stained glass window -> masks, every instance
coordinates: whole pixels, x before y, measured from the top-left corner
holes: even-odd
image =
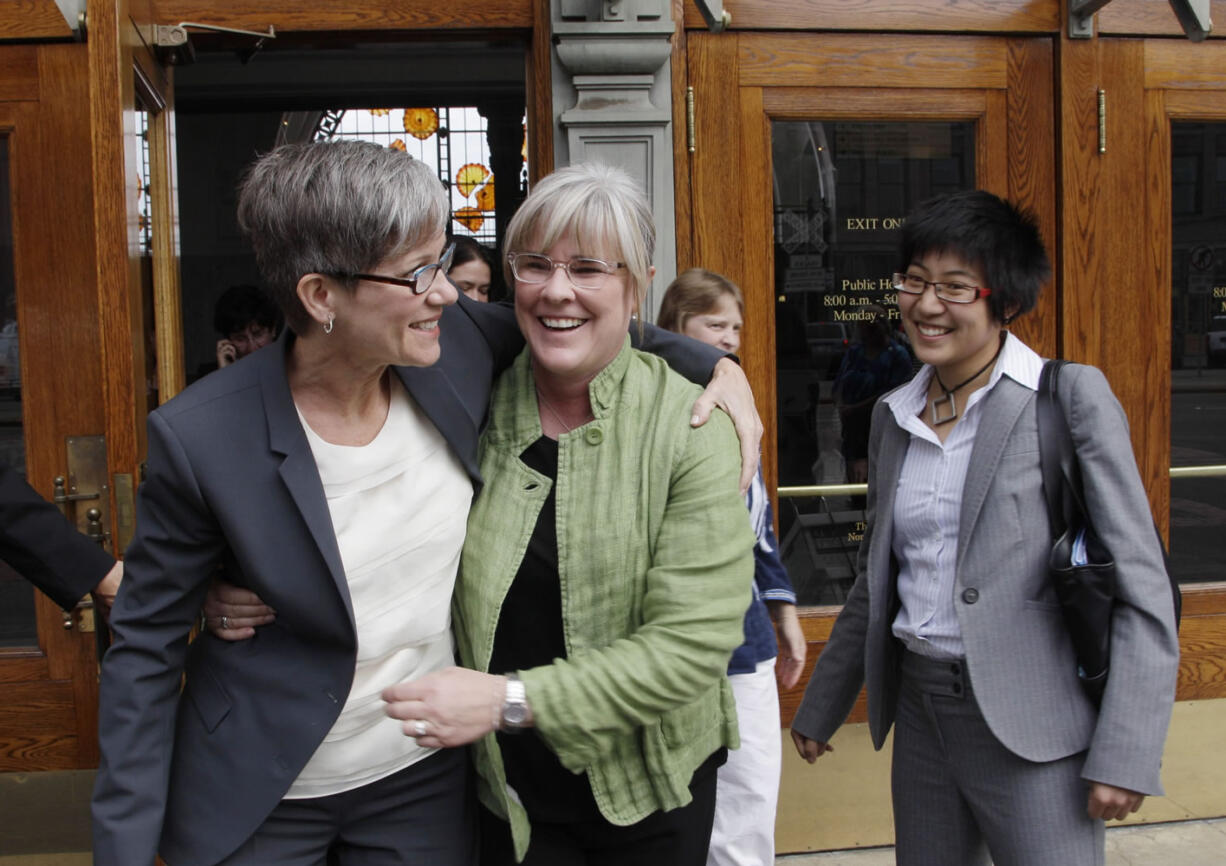
[[[138,224],[140,251],[141,256],[152,256],[151,228],[152,224],[150,182],[151,173],[150,168],[149,127],[150,113],[139,108],[136,112],[137,128],[137,135],[140,151],[138,184]]]
[[[430,165],[450,190],[452,213],[451,233],[470,236],[481,243],[493,245],[496,237],[496,206],[486,120],[475,107],[420,107],[416,108],[353,109],[324,112],[316,131],[315,139],[348,138],[366,140],[402,150]]]

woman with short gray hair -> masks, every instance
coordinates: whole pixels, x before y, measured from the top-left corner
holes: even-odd
[[[132,582],[119,604],[115,645],[104,661],[101,706],[102,760],[94,802],[96,864],[151,864],[156,850],[174,865],[318,863],[335,844],[340,855],[376,848],[455,866],[469,862],[464,757],[419,747],[383,719],[378,693],[389,683],[451,663],[449,604],[473,484],[463,460],[447,444],[476,430],[462,411],[484,411],[482,389],[441,401],[428,368],[440,358],[442,312],[457,300],[445,276],[450,250],[443,233],[448,211],[444,190],[428,166],[374,144],[354,142],[283,146],[257,162],[242,185],[238,215],[270,292],[284,313],[288,332],[275,344],[207,378],[149,416],[149,475],[142,485],[137,536],[126,554]],[[229,645],[208,635],[188,646],[187,638],[211,576],[218,567],[274,605],[279,617],[249,642]],[[487,341],[474,323],[448,323],[454,337],[486,354],[486,376],[507,345]]]
[[[148,472],[140,492],[137,535],[126,555],[127,573],[112,622],[116,639],[103,664],[100,715],[101,760],[94,800],[95,866],[151,866],[156,852],[176,866],[301,866],[398,863],[468,866],[473,835],[466,755],[408,739],[383,712],[382,689],[453,664],[450,605],[470,501],[481,483],[475,446],[494,378],[523,343],[508,309],[461,299],[445,276],[451,249],[443,233],[449,212],[443,185],[428,167],[397,151],[362,142],[319,142],[278,148],[255,162],[240,191],[239,215],[266,283],[285,314],[287,329],[277,342],[200,381],[149,416]],[[211,633],[187,644],[210,581],[218,570],[274,607],[276,620],[234,623],[223,615],[214,627],[244,626],[248,640],[228,644]]]

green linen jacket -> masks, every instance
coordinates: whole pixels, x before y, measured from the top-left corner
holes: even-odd
[[[739,449],[730,420],[720,411],[697,430],[688,424],[699,389],[668,369],[664,361],[631,349],[628,340],[618,355],[589,385],[594,421],[559,437],[556,509],[559,567],[567,658],[521,672],[538,733],[571,772],[586,772],[601,813],[613,824],[630,825],[654,812],[684,806],[691,798],[688,788],[694,770],[719,747],[738,747],[734,701],[724,672],[732,651],[743,641],[742,620],[751,598],[754,538],[738,488]],[[518,570],[552,481],[522,464],[518,455],[542,435],[529,356],[526,349],[496,384],[479,456],[486,485],[472,508],[452,609],[459,654],[464,666],[487,672],[502,602]],[[497,739],[491,734],[474,745],[481,801],[511,823],[517,859],[523,858],[530,837],[527,815],[507,783]]]

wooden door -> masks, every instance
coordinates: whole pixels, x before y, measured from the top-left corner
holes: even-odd
[[[100,309],[96,290],[88,58],[84,44],[0,46],[0,134],[7,157],[6,171],[0,182],[7,190],[7,234],[0,242],[11,243],[11,284],[15,318],[5,322],[4,455],[42,495],[52,498],[56,476],[68,477],[67,437],[95,437],[104,433],[104,363],[98,325]],[[10,593],[23,593],[30,616],[14,626],[0,653],[0,683],[6,697],[0,705],[0,770],[29,770],[86,767],[96,764],[97,663],[94,633],[83,630],[92,617],[80,611],[67,618],[52,602],[25,586],[7,582]],[[71,519],[110,496],[107,491],[78,489],[81,494],[100,493],[99,498],[66,504]]]
[[[173,116],[169,75],[154,61],[126,4],[99,4],[91,18],[88,44],[0,45],[0,150],[4,157],[7,218],[0,239],[12,256],[0,256],[0,283],[6,281],[13,304],[0,326],[0,457],[24,470],[31,485],[47,498],[64,493],[66,517],[99,536],[108,551],[119,556],[134,528],[134,496],[144,452],[144,423],[147,412],[183,386],[173,205]],[[66,615],[18,579],[0,577],[7,615],[0,624],[0,678],[6,697],[0,708],[0,772],[87,768],[97,765],[98,634],[106,631],[87,608]],[[99,511],[93,524],[87,518],[92,507]]]
[[[1145,417],[1145,453],[1150,462],[1151,496],[1170,543],[1173,574],[1181,580],[1184,595],[1178,699],[1195,700],[1226,697],[1226,571],[1221,554],[1221,534],[1226,525],[1226,451],[1220,425],[1226,414],[1226,201],[1226,170],[1226,43],[1215,41],[1189,48],[1177,41],[1106,40],[1100,49],[1106,61],[1135,70],[1120,96],[1144,121],[1117,124],[1108,131],[1119,138],[1108,142],[1144,154],[1144,174],[1132,180],[1144,190],[1127,198],[1140,243],[1123,264],[1139,285],[1123,299],[1125,306],[1141,307],[1136,314],[1151,334],[1155,350],[1131,377],[1150,410]],[[1210,814],[1222,814],[1224,800],[1218,797]],[[1082,316],[1093,322],[1094,313],[1083,309]]]
[[[787,381],[824,365],[812,360],[824,352],[822,324],[810,322],[801,338],[804,361],[793,365],[785,358],[791,338],[781,327],[786,304],[799,297],[808,305],[843,304],[843,320],[856,321],[855,304],[890,300],[886,291],[872,298],[841,294],[819,267],[805,295],[794,292],[780,260],[785,222],[799,220],[801,234],[817,229],[778,204],[801,178],[783,176],[773,161],[790,122],[819,124],[824,131],[850,139],[879,127],[887,136],[897,129],[912,137],[928,135],[962,140],[969,170],[955,185],[982,187],[1015,200],[1037,213],[1049,247],[1055,255],[1055,144],[1053,124],[1052,48],[1049,40],[979,36],[788,34],[742,32],[733,34],[688,33],[686,85],[693,88],[694,138],[686,189],[693,221],[688,256],[681,266],[700,266],[727,274],[743,288],[747,305],[742,355],[767,427],[763,460],[768,486],[794,470],[780,463],[780,442],[788,439],[789,407],[800,393],[809,423],[829,408],[829,383]],[[1014,328],[1020,336],[1044,355],[1055,353],[1056,288],[1047,289],[1037,310]],[[838,609],[811,606],[801,614],[810,642],[810,664],[817,657]],[[872,227],[881,241],[893,245],[891,232],[905,212],[867,215],[839,214],[845,229]],[[892,266],[877,259],[882,272],[839,281],[854,291],[888,276]],[[939,169],[928,167],[925,181],[897,199],[911,207]],[[784,725],[790,720],[807,676],[800,687],[783,696]],[[824,184],[847,184],[829,164],[812,170]],[[852,520],[845,539],[853,549],[856,529]],[[825,143],[813,139],[812,152],[823,152]],[[820,247],[831,239],[829,233],[812,241]]]

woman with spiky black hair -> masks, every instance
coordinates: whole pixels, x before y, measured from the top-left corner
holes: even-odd
[[[1118,588],[1112,616],[1110,675],[1098,706],[1086,694],[1048,569],[1052,538],[1042,484],[1035,405],[1043,360],[1006,328],[1034,305],[1051,268],[1034,219],[988,192],[974,191],[942,196],[923,204],[905,223],[895,284],[904,328],[923,367],[910,382],[883,396],[874,409],[869,445],[867,526],[857,561],[857,580],[816,667],[791,731],[799,753],[811,763],[832,747],[828,743],[866,684],[870,730],[877,749],[894,728],[892,786],[898,863],[907,866],[974,866],[1103,864],[1103,821],[1134,813],[1147,794],[1160,794],[1159,766],[1174,695],[1178,657],[1172,596],[1121,407],[1100,371],[1091,366],[1067,366],[1059,394],[1080,463],[1091,524],[1116,561]]]

